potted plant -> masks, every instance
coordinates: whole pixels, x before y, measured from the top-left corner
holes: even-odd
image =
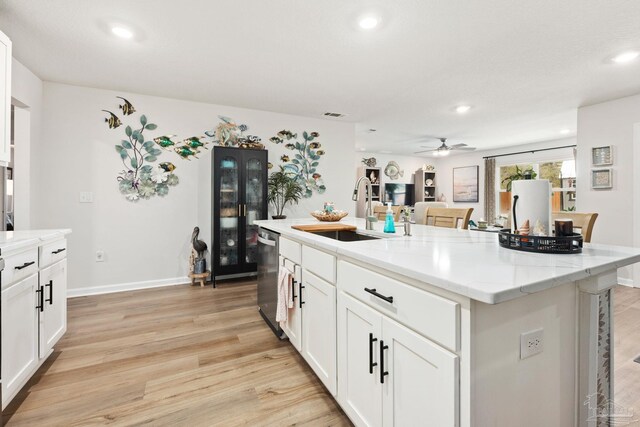
[[[285,219],[287,215],[283,215],[283,210],[287,204],[297,204],[303,195],[304,189],[298,182],[294,176],[286,172],[282,166],[280,166],[280,171],[271,173],[268,179],[268,202],[274,206],[276,213],[277,214],[272,216],[273,219]]]
[[[502,181],[502,183],[506,183],[506,191],[510,192],[512,188],[512,182],[516,180],[532,179],[536,179],[537,173],[531,168],[525,170],[521,169],[516,165],[516,169],[514,173],[505,177]]]

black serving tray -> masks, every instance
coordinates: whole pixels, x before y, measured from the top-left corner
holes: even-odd
[[[583,235],[575,233],[570,236],[557,237],[539,236],[528,236],[511,233],[509,229],[503,229],[498,234],[499,240],[499,244],[503,247],[515,250],[539,253],[566,254],[574,254],[582,252],[583,242]]]

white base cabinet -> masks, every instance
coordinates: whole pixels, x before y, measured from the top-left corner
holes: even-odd
[[[322,279],[307,270],[303,270],[301,287],[299,296],[302,306],[302,355],[309,365],[331,393],[335,396],[337,388],[336,367],[336,288]]]
[[[42,294],[42,308],[39,318],[39,336],[40,340],[39,351],[40,358],[44,358],[48,356],[53,349],[53,347],[64,334],[67,328],[67,300],[66,296],[67,290],[67,260],[63,259],[57,263],[40,271],[40,287]]]
[[[341,291],[338,297],[338,382],[338,401],[352,421],[358,426],[414,426],[419,419],[421,425],[446,426],[459,426],[459,361],[457,356]]]
[[[39,364],[38,339],[39,328],[38,305],[40,300],[39,295],[38,275],[34,274],[2,291],[2,386],[3,406],[16,394],[37,368]]]
[[[2,389],[2,408],[4,409],[44,362],[67,329],[67,275],[66,240],[62,239],[55,240],[16,251],[2,254],[5,261],[5,268],[1,273],[2,299],[1,303],[2,351],[1,365]]]
[[[302,286],[301,275],[301,269],[299,265],[296,265],[286,259],[281,261],[284,266],[294,273],[295,278],[292,284],[293,306],[288,312],[287,321],[281,324],[282,329],[288,337],[290,342],[298,352],[302,352],[302,307],[299,300],[300,288]]]

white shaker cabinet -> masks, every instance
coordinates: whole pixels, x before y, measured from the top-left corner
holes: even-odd
[[[414,426],[419,419],[424,426],[459,426],[459,363],[458,356],[446,350],[390,319],[383,317],[382,324],[382,334],[379,344],[380,358],[379,367],[385,374],[383,387],[383,426]]]
[[[10,161],[11,153],[10,154],[11,133],[10,129],[11,123],[11,78],[12,56],[12,47],[10,39],[4,33],[0,32],[0,166],[7,166]]]
[[[338,400],[343,410],[356,425],[363,426],[382,426],[382,385],[379,380],[379,371],[378,367],[379,359],[378,342],[382,334],[382,316],[376,311],[351,297],[341,293],[338,299],[338,344],[339,348],[338,359]]]
[[[40,336],[39,357],[46,358],[53,349],[53,347],[64,334],[67,328],[67,300],[66,296],[67,290],[67,260],[63,259],[55,264],[40,271],[40,288],[42,292],[42,309],[40,313]]]
[[[290,342],[299,353],[302,349],[302,304],[300,304],[299,293],[302,285],[301,278],[301,269],[299,265],[295,265],[289,259],[284,259],[283,264],[284,262],[285,267],[294,272],[294,280],[291,288],[293,303],[293,307],[288,310],[287,322],[281,323],[281,327],[289,339]]]
[[[336,367],[336,288],[322,279],[305,269],[302,275],[302,284],[298,297],[302,306],[302,355],[309,365],[331,393],[335,396],[337,388]]]
[[[2,349],[3,353],[2,362],[2,393],[3,399],[9,399],[13,397],[30,377],[39,365],[38,339],[39,327],[39,312],[40,294],[37,274],[33,274],[2,291]],[[5,401],[2,406],[7,406]]]

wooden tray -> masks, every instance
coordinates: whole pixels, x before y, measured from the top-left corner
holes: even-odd
[[[312,232],[331,231],[354,231],[358,228],[354,225],[335,223],[323,223],[319,224],[292,225],[291,227],[296,230]]]

